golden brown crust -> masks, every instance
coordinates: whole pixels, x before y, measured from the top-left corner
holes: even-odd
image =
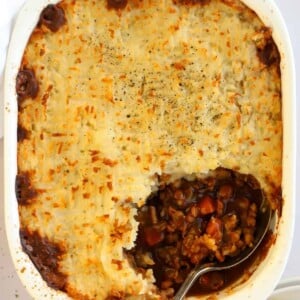
[[[272,33],[270,28],[266,27],[264,27],[260,29],[260,31],[263,36],[262,40],[257,41],[257,54],[261,62],[267,66],[268,67],[274,65],[278,66],[280,62],[280,55],[276,45],[272,37]]]
[[[127,6],[128,0],[107,0],[107,8],[109,9],[113,9],[118,10],[123,9]]]
[[[38,94],[39,86],[37,81],[35,75],[34,71],[29,69],[23,68],[23,69],[19,71],[16,80],[16,90],[18,97],[18,101],[20,102],[27,98],[36,98]]]
[[[211,1],[209,0],[173,0],[174,4],[185,5],[185,6],[190,5],[204,5],[209,3]]]
[[[66,20],[63,8],[58,4],[58,5],[49,4],[47,7],[45,7],[41,13],[40,18],[38,23],[38,27],[45,26],[50,30],[54,32],[58,31],[66,22]]]
[[[256,176],[273,208],[280,209],[281,199],[282,120],[281,107],[280,56],[272,38],[271,30],[266,28],[253,11],[237,0],[212,0],[208,1],[186,0],[120,0],[78,1],[64,0],[53,8],[61,20],[48,27],[42,22],[34,29],[24,53],[19,71],[30,70],[30,80],[39,83],[24,96],[19,94],[18,135],[18,164],[17,189],[21,226],[33,232],[39,231],[40,236],[64,245],[64,254],[58,264],[58,271],[69,276],[63,288],[75,299],[104,299],[116,291],[124,295],[156,295],[152,273],[137,275],[123,255],[123,248],[130,249],[134,244],[137,226],[134,216],[147,197],[157,186],[158,178],[164,177],[171,181],[179,177],[201,175],[221,166]],[[22,92],[27,90],[23,85]]]
[[[20,173],[16,176],[16,180],[15,187],[17,200],[19,205],[26,205],[31,204],[38,195],[38,191],[34,188],[31,182],[32,172],[27,171],[25,172]]]
[[[20,236],[21,242],[24,252],[26,252],[42,276],[49,286],[56,289],[65,290],[65,286],[67,281],[67,276],[59,271],[59,264],[61,257],[64,253],[64,250],[62,246],[53,242],[49,240],[45,237],[42,237],[38,231],[32,232],[26,228],[22,228],[20,231]]]
[[[24,141],[24,140],[29,138],[30,136],[30,131],[28,130],[20,124],[18,124],[17,133],[17,141],[20,142]]]

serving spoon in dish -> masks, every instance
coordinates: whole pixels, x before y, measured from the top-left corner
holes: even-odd
[[[225,261],[220,263],[216,262],[209,263],[205,264],[200,264],[195,267],[189,274],[175,295],[174,300],[182,300],[185,296],[194,283],[198,278],[206,273],[213,271],[221,271],[229,269],[234,267],[240,264],[249,258],[255,251],[261,243],[269,229],[270,225],[271,215],[272,217],[272,211],[269,205],[265,204],[260,207],[258,212],[257,219],[257,230],[255,234],[254,246],[251,248],[248,247],[237,256],[226,259]]]

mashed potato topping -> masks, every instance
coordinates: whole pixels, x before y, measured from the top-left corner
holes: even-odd
[[[271,29],[265,27],[254,12],[237,0],[185,0],[103,1],[65,0],[44,12],[26,47],[17,81],[19,113],[18,120],[18,173],[16,183],[23,246],[49,285],[66,292],[76,299],[104,299],[108,297],[122,298],[128,295],[146,294],[155,296],[157,292],[151,272],[139,275],[124,257],[123,250],[134,247],[138,223],[134,217],[147,198],[158,185],[160,176],[167,174],[173,179],[185,176],[204,174],[220,166],[256,176],[273,208],[278,207],[281,197],[281,163],[282,151],[281,90],[278,52],[271,35]],[[53,249],[47,252],[53,260],[48,261],[39,249]]]

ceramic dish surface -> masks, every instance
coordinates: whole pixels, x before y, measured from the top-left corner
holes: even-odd
[[[277,284],[285,267],[291,246],[294,228],[295,208],[295,126],[295,103],[296,99],[295,92],[295,74],[293,57],[291,45],[286,27],[279,11],[272,0],[243,0],[245,4],[256,12],[265,25],[272,29],[273,37],[281,56],[282,106],[283,130],[283,155],[282,194],[283,200],[282,215],[276,222],[275,234],[276,238],[275,244],[271,247],[266,257],[249,279],[244,283],[239,285],[230,291],[220,292],[220,299],[265,299],[270,295]],[[16,78],[27,41],[36,25],[42,9],[51,3],[55,3],[58,1],[40,0],[42,1],[29,0],[22,8],[17,18],[11,38],[7,59],[4,87],[4,94],[5,126],[4,130],[5,144],[4,152],[5,164],[5,206],[6,230],[11,253],[16,269],[24,285],[34,299],[71,299],[66,295],[59,291],[54,290],[48,287],[26,254],[22,251],[19,234],[19,224],[18,205],[15,194],[15,182],[17,171],[17,124],[18,114],[17,97],[15,89]]]
[[[278,285],[275,290],[272,294],[268,299],[269,300],[295,300],[299,299],[300,289],[300,278],[298,277],[294,277],[296,278],[291,278],[281,281]]]

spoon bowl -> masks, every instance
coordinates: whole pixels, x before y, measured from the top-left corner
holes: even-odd
[[[270,227],[270,223],[272,214],[272,210],[268,204],[264,203],[260,208],[258,212],[257,219],[257,223],[255,237],[253,244],[253,247],[248,247],[238,255],[230,258],[226,258],[224,262],[213,262],[204,264],[200,264],[195,267],[189,274],[175,295],[174,300],[182,300],[185,296],[194,283],[198,278],[206,273],[213,271],[221,271],[229,269],[234,267],[240,264],[249,258],[256,250],[263,240]]]

